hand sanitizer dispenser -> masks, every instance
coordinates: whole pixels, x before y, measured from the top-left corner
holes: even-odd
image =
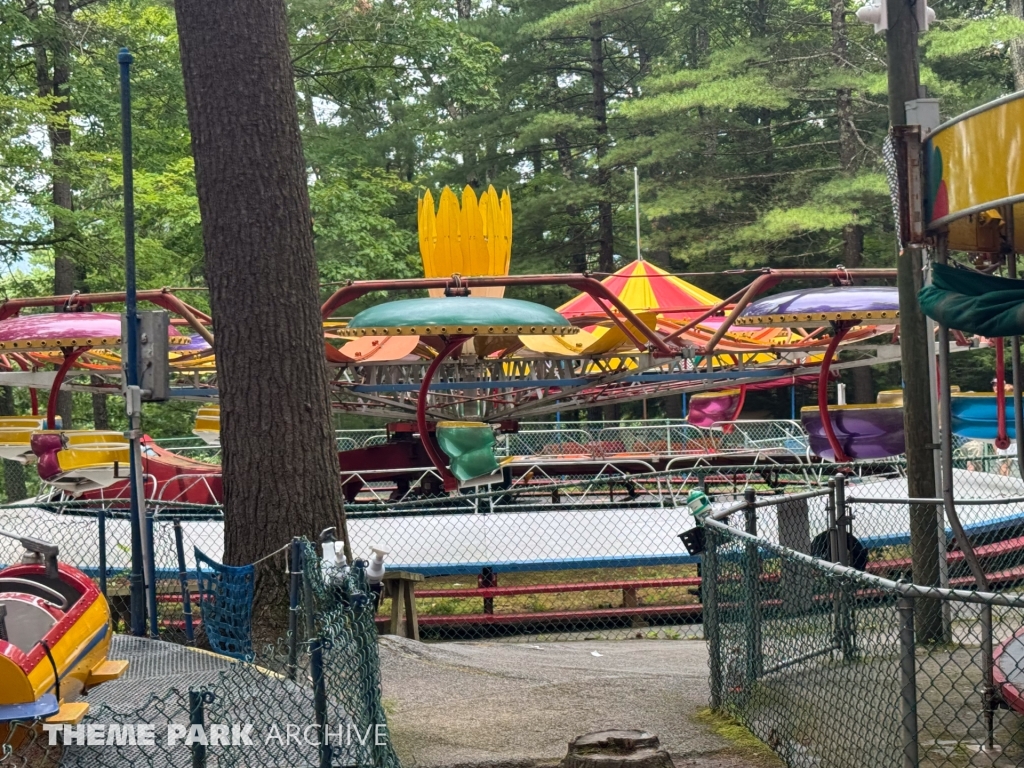
[[[325,529],[321,534],[320,539],[322,554],[321,568],[325,582],[344,579],[348,571],[348,567],[344,557],[344,550],[340,543],[335,540],[333,527]]]
[[[371,550],[373,554],[366,570],[367,579],[370,585],[379,585],[382,581],[385,571],[384,558],[389,552],[374,548]]]

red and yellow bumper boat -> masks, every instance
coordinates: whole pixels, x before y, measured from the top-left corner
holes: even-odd
[[[49,543],[0,530],[0,535],[15,539],[26,549],[23,562],[0,570],[0,743],[20,741],[14,724],[30,727],[41,722],[76,724],[87,714],[89,706],[77,699],[93,686],[120,677],[127,668],[128,662],[107,660],[112,631],[107,601],[92,581],[79,570],[57,561],[57,547]]]

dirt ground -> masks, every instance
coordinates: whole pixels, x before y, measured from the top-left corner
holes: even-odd
[[[696,641],[638,640],[516,644],[484,642],[425,644],[385,635],[380,646],[384,701],[393,743],[405,768],[506,768],[554,765],[565,755],[568,742],[578,735],[607,728],[638,729],[657,734],[677,765],[716,768],[773,768],[781,765],[741,729],[706,715],[708,695],[706,645]]]

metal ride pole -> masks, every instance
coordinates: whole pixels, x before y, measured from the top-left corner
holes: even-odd
[[[946,518],[952,530],[956,541],[975,580],[978,589],[983,591],[988,589],[987,577],[967,536],[956,510],[953,480],[953,458],[950,369],[949,364],[949,327],[942,324],[938,324],[939,346],[940,413],[941,439],[941,459],[942,477],[941,490]],[[938,263],[947,263],[947,247],[944,237],[936,251]]]
[[[135,269],[135,227],[132,152],[130,69],[134,59],[126,47],[119,51],[122,144],[126,295],[125,300],[127,333],[125,340],[127,364],[124,371],[127,412],[129,418],[130,476],[131,565],[130,594],[131,632],[138,637],[146,634],[146,615],[144,578],[145,558],[143,547],[143,535],[144,503],[140,503],[141,475],[140,417],[141,399],[138,383],[138,330]],[[156,619],[153,615],[152,620],[155,627]]]
[[[641,252],[640,221],[639,181],[638,169],[635,165],[634,170],[634,189],[635,211],[636,247],[638,261],[644,261]]]
[[[1013,379],[1013,398],[1016,453],[1017,463],[1020,476],[1024,479],[1024,453],[1020,449],[1020,442],[1024,437],[1024,409],[1022,409],[1022,369],[1020,343],[1020,336],[1010,337]],[[1004,217],[1008,248],[1006,254],[1007,276],[1012,279],[1017,279],[1017,257],[1015,243],[1014,205],[1004,206]]]

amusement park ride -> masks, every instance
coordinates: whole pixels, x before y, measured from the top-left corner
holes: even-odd
[[[437,209],[429,191],[419,204],[419,242],[425,277],[416,279],[355,281],[341,286],[323,302],[324,340],[336,411],[388,419],[386,443],[339,452],[339,465],[350,501],[359,493],[366,472],[406,488],[432,466],[444,490],[511,481],[536,463],[508,457],[499,465],[491,450],[496,434],[516,432],[521,422],[544,415],[673,395],[691,394],[688,422],[695,427],[728,432],[750,390],[817,382],[818,404],[800,413],[814,455],[828,461],[881,458],[903,453],[901,393],[882,393],[878,404],[829,404],[828,385],[838,369],[895,361],[899,356],[899,308],[896,288],[862,283],[893,281],[895,269],[763,270],[744,288],[723,300],[639,258],[601,280],[590,274],[511,275],[512,200],[490,188],[479,197],[467,186],[460,201],[448,187],[442,191]],[[73,498],[125,499],[128,444],[119,433],[57,429],[54,414],[59,389],[114,393],[121,389],[120,317],[91,309],[117,307],[125,295],[109,293],[15,299],[0,304],[0,384],[31,385],[33,415],[0,419],[0,456],[37,465],[41,481]],[[194,433],[213,446],[220,438],[214,332],[211,316],[181,300],[172,289],[140,291],[137,299],[167,312],[169,396],[208,403],[198,413]],[[221,498],[218,466],[178,456],[148,441],[143,452],[145,494],[153,500],[213,504]],[[557,309],[503,296],[507,287],[564,286],[580,293]],[[994,394],[961,395],[960,421],[977,419],[985,436],[997,422]],[[379,292],[402,296],[347,317],[340,315],[352,301]],[[771,290],[795,280],[823,285],[766,295]],[[50,389],[44,421],[35,390]],[[655,449],[647,459],[656,469],[668,458]],[[706,458],[710,443],[701,439],[691,452]],[[551,457],[553,471],[568,457]]]
[[[639,258],[601,281],[588,274],[510,275],[512,214],[508,193],[462,191],[462,203],[445,187],[437,212],[429,192],[420,203],[420,246],[425,278],[348,282],[323,303],[325,353],[332,370],[335,409],[388,419],[388,443],[338,453],[342,473],[373,471],[382,479],[406,479],[433,465],[447,490],[516,475],[515,457],[503,467],[484,455],[496,432],[516,432],[519,422],[548,414],[686,393],[694,394],[691,423],[706,427],[738,418],[746,391],[819,381],[820,415],[827,412],[826,385],[836,369],[898,359],[898,311],[895,287],[855,287],[853,280],[892,280],[894,270],[763,270],[750,285],[723,301]],[[0,420],[0,456],[37,464],[42,481],[77,498],[123,498],[128,490],[121,467],[127,458],[127,443],[116,433],[54,429],[56,394],[61,388],[114,394],[121,388],[119,315],[82,310],[118,305],[125,295],[110,293],[7,300],[0,308],[0,384],[33,385],[33,416]],[[172,289],[139,292],[137,298],[169,313],[171,397],[217,403],[214,326],[209,315],[181,300]],[[149,442],[143,456],[147,497],[214,504],[220,499],[219,467],[174,455]],[[849,420],[821,420],[825,457],[876,457],[897,447],[850,431]],[[567,286],[580,294],[556,310],[504,296],[506,287]],[[380,291],[415,296],[375,305],[349,318],[337,316],[352,300]],[[208,405],[197,416],[195,433],[215,445],[220,422],[216,406]],[[763,293],[788,280],[819,281],[825,285],[762,298]],[[36,388],[50,389],[45,431],[35,398]],[[854,423],[874,425],[867,411]],[[835,360],[840,345],[845,352],[842,363]]]

